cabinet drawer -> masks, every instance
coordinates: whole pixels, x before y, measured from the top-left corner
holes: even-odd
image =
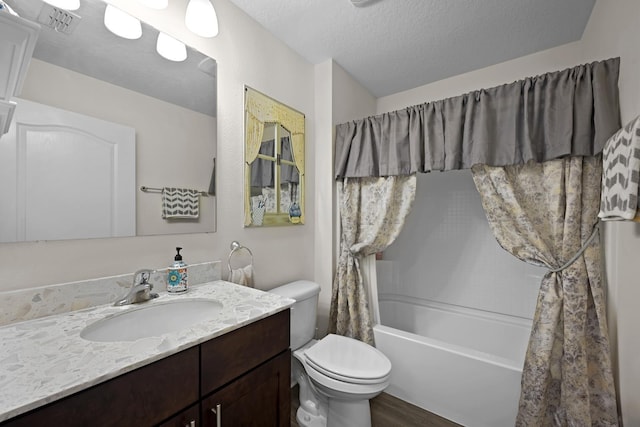
[[[198,347],[194,347],[75,394],[8,421],[1,427],[75,426],[79,427],[122,426],[148,426],[156,424],[198,401],[198,382],[199,354]]]
[[[289,308],[271,316],[240,328],[201,345],[201,395],[203,396],[213,391],[260,364],[289,348]]]

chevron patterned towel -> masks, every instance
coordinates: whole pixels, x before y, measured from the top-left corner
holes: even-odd
[[[200,193],[196,190],[179,188],[165,187],[162,190],[162,218],[167,219],[197,219],[199,216],[199,199]]]
[[[603,152],[603,169],[601,203],[600,211],[598,216],[603,220],[633,220],[638,210],[638,192],[640,177],[640,115],[611,137],[605,145]]]

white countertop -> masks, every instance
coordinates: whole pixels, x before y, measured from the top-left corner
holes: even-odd
[[[106,305],[12,324],[0,328],[0,422],[158,360],[288,308],[294,301],[277,295],[223,281],[215,281],[191,287],[187,293],[179,295],[161,293],[159,298],[140,304],[117,307]],[[176,300],[181,298],[197,298],[217,300],[223,304],[222,310],[214,320],[204,322],[180,331],[130,342],[91,342],[80,337],[81,330],[86,326],[107,316],[148,305]]]

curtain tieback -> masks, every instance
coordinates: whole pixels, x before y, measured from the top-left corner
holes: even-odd
[[[597,234],[600,224],[599,220],[594,226],[593,230],[590,236],[587,240],[574,256],[568,261],[560,267],[555,269],[549,269],[549,272],[554,273],[560,272],[564,270],[574,263],[584,252],[594,239]]]

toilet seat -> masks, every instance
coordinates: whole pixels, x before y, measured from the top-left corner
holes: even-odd
[[[358,385],[363,385],[378,384],[386,381],[389,379],[390,375],[385,376],[380,378],[370,379],[363,379],[346,377],[335,373],[329,372],[315,365],[307,359],[305,359],[307,370],[312,370],[323,376],[336,381],[349,384]]]
[[[375,396],[388,387],[390,375],[384,379],[375,382],[367,383],[359,383],[342,381],[338,379],[332,378],[324,374],[305,363],[305,371],[314,384],[322,393],[331,398],[343,398],[354,399],[357,395],[359,399],[368,399]]]
[[[374,347],[354,339],[338,335],[330,334],[304,350],[303,355],[308,367],[327,377],[339,381],[354,384],[378,384],[386,382],[389,378],[391,369],[391,363],[385,355]]]

